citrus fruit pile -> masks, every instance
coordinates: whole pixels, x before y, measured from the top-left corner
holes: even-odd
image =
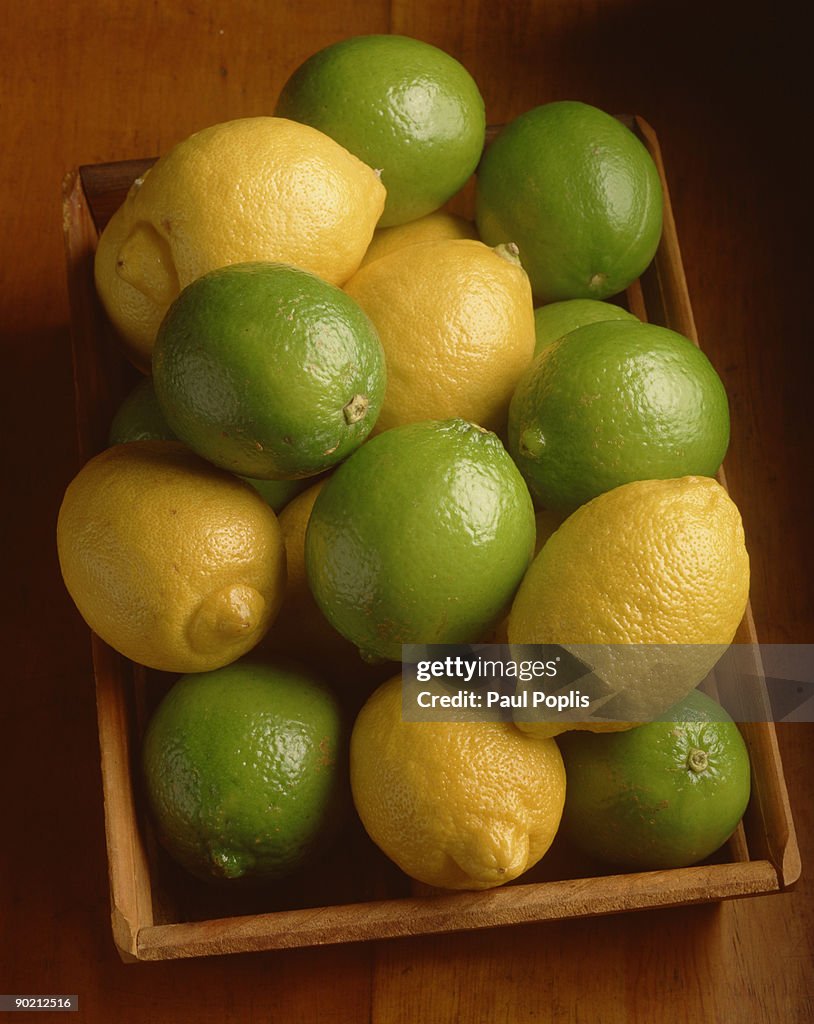
[[[425,42],[394,35],[356,37],[323,49],[294,71],[270,114],[209,125],[165,153],[132,187],[100,236],[94,268],[98,294],[132,364],[144,373],[110,422],[109,447],[87,462],[67,488],[56,528],[64,583],[89,626],[118,653],[171,678],[143,739],[143,781],[157,836],[171,856],[199,879],[278,879],[325,856],[354,813],[379,848],[414,879],[441,888],[482,889],[510,882],[539,862],[560,832],[596,860],[634,870],[693,863],[713,853],[735,829],[749,794],[749,761],[735,724],[696,689],[734,635],[748,600],[749,568],[739,512],[715,477],[730,441],[727,394],[711,363],[690,340],[627,311],[623,291],[648,267],[661,237],[662,187],[653,159],[634,134],[610,114],[578,101],[547,103],[521,114],[485,146],[485,108],[475,80],[457,60]],[[495,642],[592,646],[595,670],[616,686],[616,718],[603,721],[410,721],[403,713],[400,661],[404,645]],[[449,211],[475,173],[474,220]]]

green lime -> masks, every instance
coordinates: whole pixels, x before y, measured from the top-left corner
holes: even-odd
[[[677,478],[690,475],[715,476],[729,443],[729,413],[725,388],[706,356],[688,339],[666,328],[620,319],[583,326],[548,346],[521,377],[510,404],[508,446],[538,503],[567,514],[599,494],[634,480]]]
[[[485,106],[477,86],[468,71],[454,57],[423,41],[399,35],[368,35],[349,38],[320,50],[298,67],[282,89],[275,115],[311,125],[325,133],[379,173],[388,195],[379,227],[410,222],[435,210],[460,189],[474,171],[482,152],[485,134]]]
[[[564,834],[587,855],[608,864],[632,870],[677,868],[697,863],[714,853],[732,834],[744,813],[750,796],[750,764],[747,749],[737,726],[719,705],[699,691],[693,691],[656,721],[622,732],[606,733],[570,732],[558,737],[566,768],[567,788],[563,825]]]
[[[476,196],[476,220],[480,237],[491,246],[510,241],[517,244],[537,302],[551,302],[576,298],[602,299],[622,291],[649,266],[661,236],[663,196],[658,170],[649,154],[637,137],[616,118],[590,105],[573,101],[559,101],[536,107],[509,123],[488,147],[478,169]]]
[[[294,480],[273,480],[255,479],[247,477],[241,477],[252,486],[275,512],[279,512],[288,505],[290,501],[308,487],[311,482],[310,478]]]
[[[174,684],[151,718],[143,741],[142,764],[149,806],[160,842],[178,863],[201,879],[276,879],[296,870],[321,853],[335,837],[348,805],[345,728],[335,697],[317,677],[285,663],[271,663],[250,656],[221,669],[183,676]]]
[[[535,541],[535,518],[530,496],[518,471],[496,435],[461,419],[406,424],[383,432],[365,444],[334,472],[317,497],[306,532],[306,573],[316,601],[332,625],[367,656],[399,660],[403,643],[463,643],[481,640],[504,614],[530,561]]]
[[[608,302],[590,299],[573,299],[548,304],[535,309],[535,331],[536,335],[535,356],[550,344],[574,330],[591,323],[613,320],[638,320],[634,315],[621,307]]]
[[[110,425],[108,440],[109,445],[148,440],[177,440],[176,436],[169,426],[156,396],[152,378],[146,377],[139,380],[121,403]]]
[[[214,464],[249,478],[288,479],[312,476],[341,461],[365,439],[376,421],[386,388],[384,356],[375,328],[356,302],[338,288],[305,271],[281,264],[259,262],[233,265],[207,273],[187,286],[172,304],[159,329],[153,354],[153,373],[157,397],[170,426],[183,441]]]

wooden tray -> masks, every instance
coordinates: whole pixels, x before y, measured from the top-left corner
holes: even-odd
[[[792,885],[800,875],[800,861],[773,724],[758,721],[741,725],[753,767],[753,794],[744,821],[728,844],[709,862],[685,869],[604,876],[563,846],[559,838],[541,863],[515,883],[482,893],[441,893],[409,881],[373,845],[354,821],[335,854],[314,872],[260,892],[223,893],[187,877],[157,848],[143,809],[135,768],[145,718],[173,679],[129,663],[92,634],[114,941],[124,961],[163,959],[345,942],[471,929],[713,901],[782,891]],[[133,181],[153,160],[84,166],[67,175],[62,194],[71,314],[79,456],[83,462],[106,446],[108,426],[119,403],[137,376],[124,358],[97,299],[93,281],[93,257],[99,233]],[[663,238],[652,266],[626,292],[627,307],[640,318],[675,329],[698,343],[657,138],[641,118],[622,118],[646,144],[661,173],[666,199]],[[765,687],[749,678],[743,680],[746,706],[765,707]],[[735,642],[757,644],[751,612],[748,608]]]

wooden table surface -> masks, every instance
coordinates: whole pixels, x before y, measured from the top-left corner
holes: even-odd
[[[769,643],[814,641],[814,606],[808,532],[812,518],[809,304],[811,266],[803,219],[810,206],[809,164],[802,156],[806,59],[790,6],[633,0],[518,0],[496,4],[318,0],[310,4],[253,0],[165,2],[11,0],[0,4],[0,118],[3,384],[5,673],[2,724],[4,811],[0,992],[79,993],[82,1021],[98,1023],[371,1022],[382,1024],[501,1022],[801,1022],[814,1020],[814,820],[809,793],[814,726],[785,724],[778,730],[803,860],[803,877],[794,892],[731,903],[429,938],[154,964],[121,965],[111,943],[94,700],[87,631],[62,589],[55,556],[54,524],[62,492],[77,467],[60,204],[61,178],[73,165],[153,155],[206,123],[270,112],[285,77],[311,52],[345,35],[397,31],[434,42],[462,60],[479,81],[491,122],[502,122],[541,102],[568,97],[647,118],[661,141],[701,341],[728,387],[734,424],[727,479],[744,518],[753,567],[752,601],[759,637]]]

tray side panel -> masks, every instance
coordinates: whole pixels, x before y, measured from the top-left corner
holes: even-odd
[[[136,821],[132,792],[129,728],[131,713],[125,697],[129,664],[92,633],[91,638],[95,681],[111,902],[111,916],[115,942],[123,959],[133,959],[137,956],[136,942],[139,929],[152,923],[150,871]],[[105,444],[114,390],[122,372],[122,361],[113,346],[107,345],[104,319],[93,289],[92,264],[97,235],[86,202],[79,177],[76,173],[65,179],[63,194],[64,231],[68,270],[68,288],[72,319],[72,336],[79,457],[83,463]]]
[[[477,929],[690,904],[770,893],[779,889],[774,866],[763,860],[744,864],[701,866],[665,871],[507,887],[475,893],[464,892],[425,898],[389,900],[366,904],[283,912],[276,914],[146,928],[139,935],[138,954],[141,959],[155,960],[350,942]]]

